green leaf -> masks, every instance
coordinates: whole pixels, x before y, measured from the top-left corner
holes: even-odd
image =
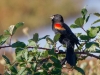
[[[16,48],[15,51],[16,56],[18,57],[22,55],[23,49],[21,48]]]
[[[33,63],[31,67],[33,71],[36,71],[37,65],[37,63]]]
[[[28,62],[31,62],[33,58],[34,57],[30,55],[28,58]]]
[[[45,57],[49,56],[48,55],[48,51],[46,50],[41,54]]]
[[[2,45],[6,42],[9,37],[8,35],[0,35],[0,45]]]
[[[29,68],[26,68],[26,72],[27,74],[22,73],[25,75],[33,75],[32,72],[33,71]]]
[[[24,22],[20,22],[16,24],[15,27],[18,28],[24,25]]]
[[[11,36],[12,34],[13,36],[14,32],[15,25],[11,25],[8,30]]]
[[[100,53],[100,50],[99,49],[95,49],[97,50],[93,53]]]
[[[43,69],[48,70],[50,68],[45,64],[47,63],[43,63],[43,66],[42,64]]]
[[[53,63],[53,67],[54,66],[57,68],[62,68],[60,61],[56,62],[58,63]]]
[[[16,68],[14,67],[16,66],[10,66],[10,71],[11,69],[12,74],[17,74],[18,73]]]
[[[84,7],[81,11],[82,15],[86,15],[87,13],[87,9],[85,8]]]
[[[92,27],[88,30],[87,31],[88,36],[92,38],[96,37],[97,33],[99,32],[99,28],[97,27]]]
[[[36,47],[37,43],[36,45],[36,42],[31,39],[27,41],[29,42],[28,46],[32,46]]]
[[[70,27],[73,28],[80,28],[80,26],[75,24],[71,24]]]
[[[53,68],[51,72],[51,75],[61,75],[61,69],[57,68]]]
[[[85,21],[85,17],[87,13],[87,9],[85,8],[84,7],[81,11],[82,17]]]
[[[53,39],[54,42],[57,42],[59,40],[60,36],[60,34],[56,34]]]
[[[26,65],[25,61],[18,64],[20,65],[18,66],[22,67],[26,67]],[[19,60],[18,62],[20,62]]]
[[[16,41],[18,42],[13,43],[12,46],[14,48],[18,47],[23,48],[27,47],[26,46],[24,42]]]
[[[87,51],[91,52],[95,52],[96,50],[96,45],[92,44],[94,45],[91,45],[91,47],[86,49]]]
[[[28,59],[28,50],[26,48],[24,51],[24,57],[27,62]]]
[[[92,23],[92,25],[96,23],[100,22],[100,19],[97,20]]]
[[[51,55],[55,55],[55,53],[54,49],[50,49],[52,50],[48,50],[48,54]]]
[[[95,42],[88,42],[90,43],[86,43],[86,48],[89,48],[94,45],[95,46],[99,47],[99,44]]]
[[[89,14],[86,19],[86,23],[87,23],[90,17],[90,14]]]
[[[78,18],[75,20],[75,24],[81,27],[82,27],[84,23],[84,19],[80,17],[81,18]]]
[[[46,48],[50,48],[50,44],[48,44],[47,41],[44,47]],[[44,48],[44,50],[45,50],[45,49]]]
[[[26,67],[21,67],[21,68],[18,73],[18,75],[22,75],[23,73],[24,71],[25,73]]]
[[[47,43],[53,45],[54,44],[53,40],[48,37],[46,39]]]
[[[34,75],[41,75],[41,73],[39,72],[35,72]]]
[[[5,73],[4,71],[4,75],[10,75],[12,74],[8,72],[10,71],[6,71]]]
[[[47,35],[41,38],[39,38],[39,41],[43,39],[45,39],[50,35]]]
[[[100,13],[94,13],[94,15],[97,15],[95,16],[100,17]]]
[[[54,63],[58,63],[59,61],[56,57],[52,56],[50,58]]]
[[[77,33],[76,36],[79,37],[80,37],[82,33]]]
[[[52,67],[52,63],[47,63],[48,68],[49,67]]]
[[[20,22],[18,23],[17,23],[14,27],[12,31],[12,35],[15,33],[18,28],[24,25],[24,22]]]
[[[1,56],[4,58],[4,59],[7,65],[8,63],[10,65],[11,64],[9,59],[4,55]]]
[[[43,70],[43,71],[42,75],[44,74],[45,75],[49,75],[47,71],[48,70]]]
[[[7,35],[11,35],[9,31],[10,30],[4,30],[4,34]]]
[[[24,59],[22,57],[24,50],[20,48],[16,48],[15,50],[16,56],[16,60],[19,62],[24,62]]]
[[[52,63],[47,63],[48,68],[49,67],[52,67]]]
[[[48,54],[51,55],[56,56],[54,57],[58,57],[57,53],[55,53],[55,49],[54,48],[50,50],[48,50]]]
[[[80,35],[80,39],[83,40],[89,40],[91,38],[89,36],[85,35]]]
[[[18,62],[22,62],[20,63],[25,62],[26,62],[24,57],[22,55],[18,58],[19,57],[16,57],[16,61]]]
[[[100,32],[100,26],[97,26],[97,29],[98,27]]]
[[[19,27],[24,25],[24,23],[20,22],[15,25],[11,25],[8,30],[6,30],[3,32],[7,35],[13,35]]]
[[[75,69],[83,75],[85,75],[85,74],[84,70],[79,67],[75,66],[74,69]]]
[[[33,36],[33,41],[35,41],[37,43],[39,39],[39,37],[38,33],[35,33]]]

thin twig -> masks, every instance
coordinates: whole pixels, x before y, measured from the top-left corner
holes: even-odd
[[[0,46],[0,49],[3,48],[13,47],[10,45],[8,46]]]
[[[89,56],[94,57],[98,59],[100,59],[100,57],[95,55],[88,52],[74,52],[77,54],[85,54]]]

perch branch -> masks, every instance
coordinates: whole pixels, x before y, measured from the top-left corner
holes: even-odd
[[[100,57],[95,55],[88,52],[74,52],[77,54],[85,54],[89,56],[94,57],[98,59],[100,59]],[[64,54],[67,53],[62,50],[56,50],[54,51],[58,53],[57,54]],[[4,48],[13,47],[10,45],[8,46],[0,46],[0,49]],[[38,49],[48,50],[52,50],[48,48],[38,47]],[[26,47],[29,48],[36,48],[34,47],[28,46],[30,47]],[[59,51],[60,52],[58,52],[58,51]]]

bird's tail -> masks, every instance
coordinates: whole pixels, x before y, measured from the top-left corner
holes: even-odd
[[[74,46],[73,48],[74,44],[72,43],[68,43],[70,44],[67,44],[66,57],[66,59],[67,63],[71,66],[67,66],[68,68],[71,67],[70,68],[74,66],[76,66],[77,60],[77,59],[76,55],[74,51]]]

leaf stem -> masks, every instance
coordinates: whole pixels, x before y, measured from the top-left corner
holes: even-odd
[[[11,45],[12,35],[10,37],[10,41],[9,45]]]
[[[85,29],[82,27],[80,27],[84,30],[83,31],[87,33]]]

